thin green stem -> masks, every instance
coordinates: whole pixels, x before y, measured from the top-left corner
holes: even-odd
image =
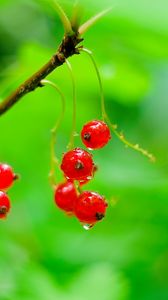
[[[93,57],[92,53],[93,52],[86,48],[80,48],[80,50],[81,50],[89,55],[90,59],[91,59],[95,69],[97,76],[99,84],[100,90],[101,105],[102,117],[104,121],[106,115],[105,106],[105,100],[104,96],[103,87],[100,74],[96,63]]]
[[[133,144],[127,140],[122,132],[118,132],[117,130],[117,126],[116,124],[112,124],[107,114],[105,115],[105,119],[108,124],[111,128],[113,132],[119,139],[121,141],[125,144],[125,146],[133,149],[139,152],[145,156],[149,158],[148,159],[152,162],[156,162],[154,161],[156,160],[153,154],[148,152],[148,151],[139,146],[139,144]]]
[[[76,88],[75,79],[74,77],[72,68],[70,62],[66,59],[65,61],[69,71],[71,78],[72,82],[73,96],[73,112],[72,125],[72,129],[70,139],[70,141],[67,147],[70,150],[74,148],[74,138],[76,135]]]
[[[55,168],[55,167],[59,167],[59,162],[57,157],[56,156],[55,152],[56,136],[57,131],[63,119],[65,111],[65,97],[64,95],[58,86],[54,83],[48,80],[41,80],[41,84],[44,85],[49,85],[53,87],[59,94],[61,98],[62,107],[60,115],[55,125],[51,130],[51,134],[50,149],[51,160],[50,164],[51,164],[50,168],[49,179],[52,186],[54,187],[56,183]]]
[[[96,63],[94,59],[91,51],[85,48],[82,48],[81,46],[80,50],[83,51],[88,54],[94,66],[97,76],[99,84],[100,90],[101,104],[102,116],[103,120],[104,120],[108,123],[111,128],[111,129],[113,132],[119,139],[121,141],[125,144],[126,147],[129,147],[139,152],[145,156],[149,158],[149,160],[153,162],[155,161],[155,157],[150,153],[146,150],[140,147],[139,144],[134,144],[128,141],[127,140],[124,135],[123,133],[118,132],[117,127],[117,125],[113,124],[112,123],[106,111],[105,106],[105,101],[104,96],[102,83],[100,74]]]

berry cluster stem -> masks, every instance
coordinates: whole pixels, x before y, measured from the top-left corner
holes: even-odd
[[[57,158],[55,153],[56,135],[58,129],[63,119],[65,111],[65,97],[64,95],[58,86],[54,83],[48,80],[42,80],[41,83],[43,85],[49,85],[53,87],[59,94],[61,99],[62,107],[60,115],[56,122],[55,126],[51,129],[51,139],[50,146],[51,160],[51,164],[49,176],[50,182],[52,186],[55,186],[56,182],[55,169],[56,166],[59,167],[59,162]]]
[[[76,134],[76,88],[75,79],[73,73],[72,67],[69,61],[66,59],[65,61],[69,71],[71,78],[72,82],[73,96],[73,110],[72,125],[72,129],[70,139],[70,141],[67,147],[69,151],[70,150],[74,148],[74,138]]]
[[[123,133],[119,132],[118,132],[116,124],[112,124],[108,115],[105,108],[105,102],[103,88],[101,77],[95,60],[92,53],[89,49],[81,47],[79,49],[84,52],[88,54],[94,66],[97,76],[99,84],[100,90],[101,103],[102,119],[107,122],[113,132],[119,139],[119,140],[125,144],[125,146],[133,149],[139,152],[145,156],[148,157],[149,160],[153,162],[155,161],[155,157],[150,153],[146,150],[139,146],[139,144],[134,144],[128,141],[125,137]]]
[[[101,79],[100,73],[98,69],[97,65],[93,57],[92,53],[93,52],[88,49],[83,47],[79,48],[84,52],[88,54],[94,66],[97,76],[99,84],[100,90],[101,106],[102,115],[102,119],[105,120],[106,116],[105,103],[104,94],[103,87]]]

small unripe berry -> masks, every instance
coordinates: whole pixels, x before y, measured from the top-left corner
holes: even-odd
[[[5,218],[10,209],[10,201],[7,195],[2,191],[0,191],[0,219],[1,219]]]
[[[110,130],[108,126],[105,122],[98,120],[93,120],[84,125],[83,128],[81,132],[81,137],[84,144],[88,149],[98,149],[103,147],[107,144],[111,137]]]
[[[14,180],[15,180],[16,176],[14,173],[12,168],[7,164],[2,163],[1,165],[0,163],[0,190],[3,190],[8,188],[12,185]]]
[[[74,204],[76,201],[78,196],[73,182],[69,181],[67,181],[67,182],[60,184],[56,187],[55,194],[55,202],[58,207],[63,210],[67,212],[72,213],[74,208]]]
[[[81,223],[94,224],[98,221],[99,221],[105,216],[106,210],[106,209],[108,205],[104,198],[105,197],[103,197],[97,193],[89,191],[84,191],[84,192],[80,194],[80,195],[75,203],[74,209],[74,213]]]
[[[92,159],[92,155],[86,151],[80,148],[76,148],[72,150],[71,150],[64,154],[62,161],[61,168],[65,175],[67,179],[80,180],[85,180],[91,178],[93,173],[94,164]]]

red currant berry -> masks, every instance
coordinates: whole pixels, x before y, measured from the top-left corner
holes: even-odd
[[[92,159],[92,155],[86,151],[80,148],[76,148],[64,154],[61,166],[61,168],[65,175],[68,179],[79,180],[83,180],[88,179],[92,176],[94,164]]]
[[[3,190],[9,188],[12,184],[16,177],[16,176],[13,171],[13,170],[9,165],[5,164],[1,163],[3,164],[0,164],[0,190]]]
[[[102,219],[105,215],[106,209],[108,205],[103,197],[97,193],[88,191],[84,191],[78,198],[78,199],[75,204],[74,208],[74,212],[76,216],[79,220],[80,222],[89,224],[93,224]]]
[[[95,121],[91,121],[84,125],[82,130],[81,133],[81,137],[83,142],[86,147],[93,150],[93,149],[97,149],[101,148],[107,144],[111,137],[110,130],[107,124],[102,121],[98,120],[93,120]]]
[[[6,194],[2,191],[0,191],[0,219],[5,218],[10,209],[10,201]]]
[[[73,182],[69,181],[66,182],[58,185],[55,191],[55,202],[58,207],[63,210],[67,212],[73,212],[74,207],[74,203],[76,202],[78,196]]]

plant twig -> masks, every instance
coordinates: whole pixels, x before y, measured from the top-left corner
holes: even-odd
[[[37,87],[42,87],[41,83],[40,83],[42,79],[46,78],[52,71],[63,64],[67,58],[75,54],[79,54],[79,50],[75,47],[84,39],[77,37],[79,36],[75,34],[71,36],[65,36],[62,41],[58,49],[58,50],[44,66],[24,82],[10,95],[4,100],[0,103],[0,115],[4,114],[7,111],[25,95],[30,92],[34,91]]]
[[[55,153],[56,137],[57,131],[59,128],[63,119],[65,111],[65,97],[63,93],[56,83],[51,82],[53,81],[46,80],[42,80],[41,83],[43,86],[48,85],[49,85],[55,89],[58,93],[60,95],[62,107],[60,115],[57,120],[55,125],[51,130],[51,140],[50,144],[51,162],[51,167],[49,175],[49,180],[52,187],[55,188],[56,184],[56,180],[55,167],[58,167],[59,169],[59,161]]]
[[[88,54],[94,66],[97,76],[99,84],[100,90],[101,101],[102,119],[107,122],[114,134],[118,137],[120,141],[124,143],[126,147],[129,147],[139,152],[148,158],[151,162],[155,162],[155,156],[151,153],[139,146],[139,144],[135,144],[130,142],[125,138],[124,134],[118,131],[117,129],[117,125],[112,123],[106,111],[105,106],[105,101],[104,97],[103,88],[101,77],[95,60],[90,50],[86,48],[80,47],[80,50],[83,51]]]

